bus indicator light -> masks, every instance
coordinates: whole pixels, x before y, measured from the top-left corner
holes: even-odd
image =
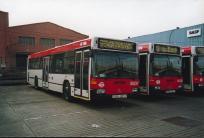
[[[134,81],[130,82],[130,85],[133,86],[137,86],[138,84],[138,82],[137,81]]]
[[[184,81],[181,79],[179,79],[176,81],[182,83]]]
[[[97,80],[93,79],[91,79],[91,83],[92,85],[96,85],[97,84]]]

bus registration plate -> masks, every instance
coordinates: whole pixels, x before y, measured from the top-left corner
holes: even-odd
[[[127,95],[112,95],[112,98],[127,98]]]
[[[175,90],[167,90],[166,93],[175,93]]]

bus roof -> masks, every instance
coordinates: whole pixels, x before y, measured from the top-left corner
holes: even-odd
[[[93,39],[89,38],[87,39],[85,39],[77,41],[67,44],[59,46],[53,47],[55,48],[50,48],[50,49],[34,53],[28,56],[28,58],[37,58],[47,56],[49,55],[61,53],[65,51],[69,51],[77,49],[84,47],[88,47],[91,46],[91,40]]]
[[[67,51],[73,51],[77,49],[87,47],[91,47],[94,49],[114,50],[118,51],[131,52],[137,52],[137,50],[136,43],[123,40],[115,39],[106,38],[96,37],[92,37],[94,38],[90,38],[77,41],[67,44],[59,46],[57,46],[53,48],[35,53],[32,54],[28,56],[29,59],[43,57],[50,55],[52,55],[60,53]]]

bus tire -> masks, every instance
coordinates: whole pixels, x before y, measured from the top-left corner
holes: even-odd
[[[35,77],[34,86],[37,90],[39,88],[38,85],[38,79],[36,75]]]
[[[73,102],[74,99],[71,95],[71,89],[70,85],[68,81],[65,81],[63,87],[63,98],[68,101],[71,102]]]

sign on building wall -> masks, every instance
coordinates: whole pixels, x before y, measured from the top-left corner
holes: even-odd
[[[197,28],[195,29],[187,30],[187,37],[191,37],[200,36],[201,34],[201,28]]]

